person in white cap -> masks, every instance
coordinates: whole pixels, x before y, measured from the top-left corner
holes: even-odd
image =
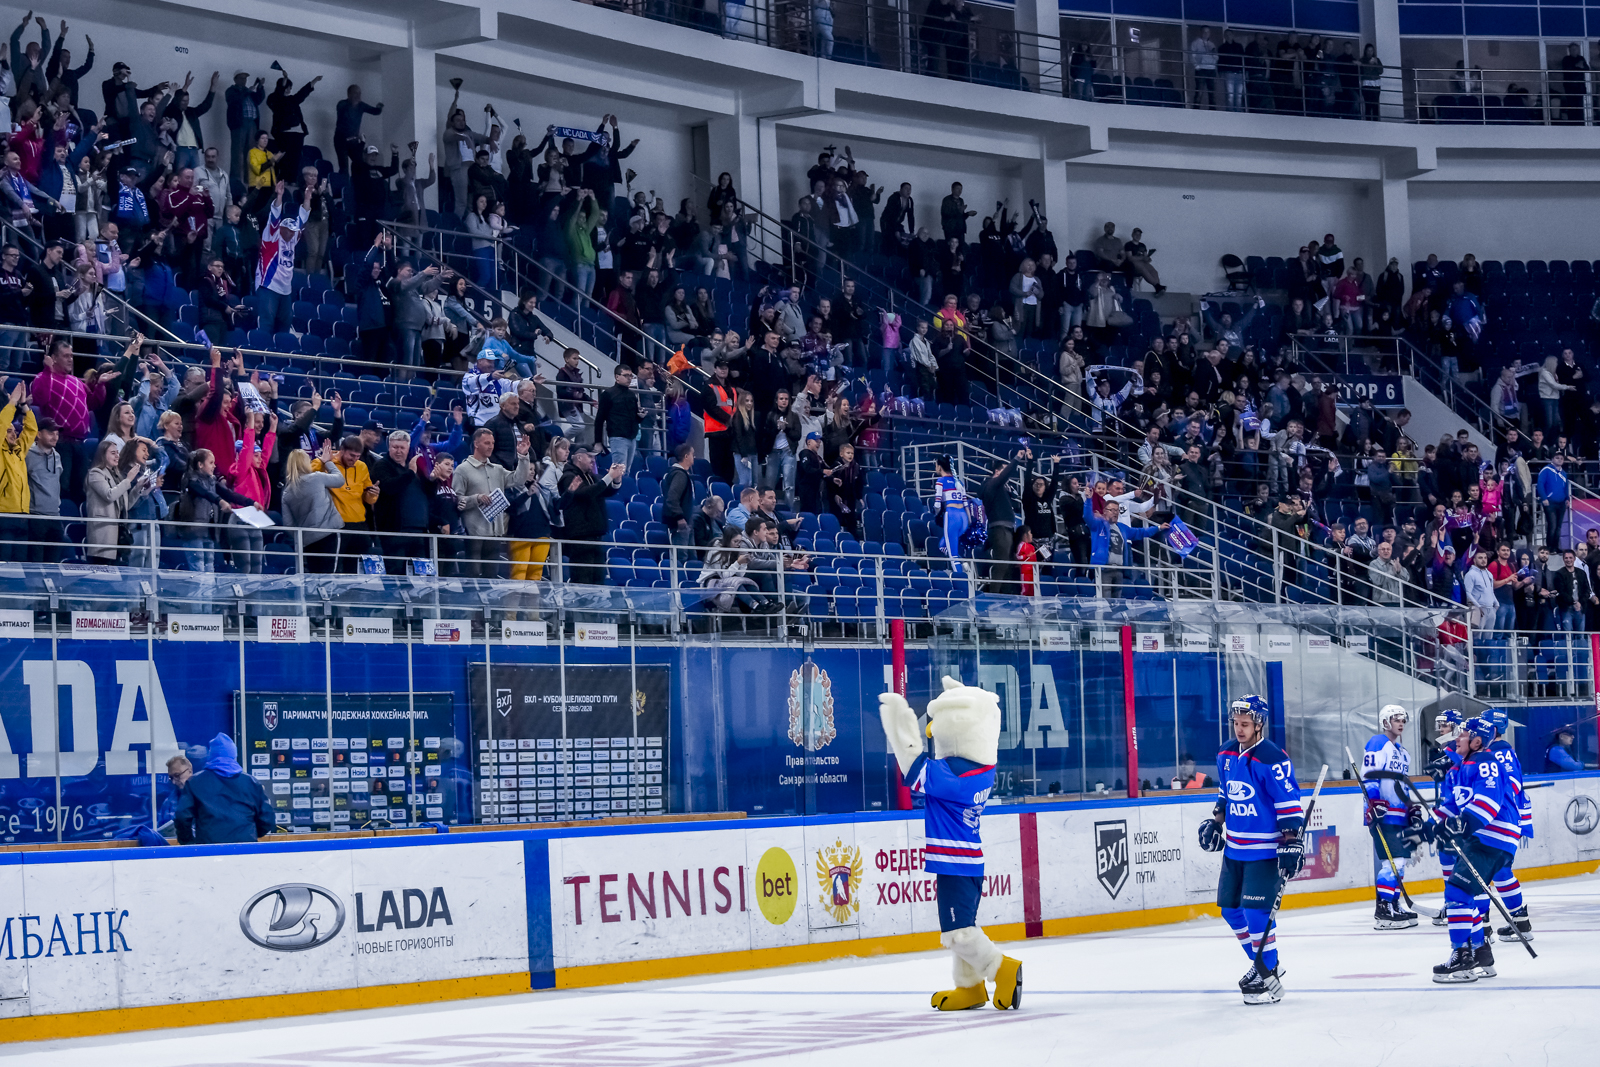
[[[304,199],[295,215],[284,217],[285,182],[279,179],[275,186],[275,197],[261,234],[260,253],[256,274],[260,327],[275,333],[288,331],[291,319],[294,261],[296,247],[309,216],[309,206],[315,190],[308,185],[304,192]]]

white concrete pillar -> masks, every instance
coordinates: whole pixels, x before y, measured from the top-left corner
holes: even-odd
[[[1386,72],[1381,100],[1381,113],[1385,119],[1397,120],[1404,117],[1404,97],[1401,73],[1401,46],[1398,13],[1398,0],[1361,0],[1362,44],[1374,44],[1379,59],[1389,68]]]
[[[1390,257],[1398,258],[1403,275],[1409,280],[1413,261],[1411,226],[1409,207],[1409,181],[1405,178],[1386,177],[1378,183],[1381,187],[1384,257],[1381,263],[1369,264],[1368,271],[1375,276],[1383,270]]]
[[[401,146],[403,159],[406,145],[413,140],[418,142],[418,175],[425,178],[427,174],[427,157],[431,153],[437,157],[441,151],[439,139],[441,124],[437,86],[436,53],[430,49],[413,46],[384,53],[380,60],[382,100],[385,106],[381,117],[387,140]],[[437,182],[425,194],[429,206],[437,207]],[[441,158],[436,160],[437,166],[443,166]]]
[[[713,186],[721,173],[728,172],[740,197],[746,202],[775,214],[762,204],[765,197],[762,177],[759,120],[742,114],[714,116],[707,121],[707,139],[709,166],[708,180]],[[702,206],[710,190],[698,188],[695,195],[696,203]]]
[[[1073,232],[1069,224],[1069,189],[1064,160],[1051,158],[1046,150],[1033,165],[1029,185],[1038,189],[1036,196],[1060,251],[1058,262],[1063,261],[1074,247]]]
[[[1017,0],[1014,10],[1018,63],[1029,84],[1043,94],[1062,95],[1066,59],[1061,54],[1060,29],[1060,12],[1058,0]]]

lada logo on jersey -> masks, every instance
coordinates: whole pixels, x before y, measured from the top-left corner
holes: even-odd
[[[1471,802],[1475,794],[1471,787],[1462,785],[1456,785],[1452,787],[1452,798],[1455,804],[1459,808],[1463,808]]]
[[[1230,801],[1248,801],[1254,798],[1256,794],[1255,788],[1247,782],[1234,780],[1227,783],[1227,796]]]
[[[302,951],[325,944],[339,933],[345,918],[345,906],[333,893],[319,886],[302,883],[287,883],[268,888],[251,897],[240,911],[240,926],[245,936],[259,946],[278,951]]]
[[[844,846],[841,840],[836,840],[834,847],[818,850],[815,869],[821,892],[818,900],[824,910],[836,923],[847,924],[860,915],[860,903],[858,892],[863,881],[864,865],[860,849],[855,846]]]
[[[1600,826],[1600,805],[1587,795],[1577,795],[1570,800],[1564,812],[1564,823],[1573,834],[1581,836],[1590,834]]]
[[[1114,900],[1128,879],[1129,856],[1127,822],[1123,820],[1094,823],[1095,864],[1097,880]]]
[[[815,751],[825,747],[837,737],[834,714],[834,702],[829,675],[815,664],[808,663],[793,671],[790,678],[788,705],[789,722],[788,736],[792,743],[808,751]]]

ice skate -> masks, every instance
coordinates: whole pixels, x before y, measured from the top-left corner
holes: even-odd
[[[1245,1005],[1276,1004],[1282,1000],[1283,991],[1280,979],[1282,975],[1280,967],[1266,971],[1262,965],[1254,965],[1239,982]]]
[[[1476,981],[1478,977],[1475,968],[1475,954],[1471,947],[1463,945],[1454,949],[1451,956],[1444,964],[1436,965],[1433,969],[1433,982],[1443,984],[1465,983]]]
[[[1402,912],[1391,902],[1379,901],[1376,906],[1374,920],[1374,930],[1393,930],[1406,929],[1418,925],[1418,920],[1414,914]]]
[[[995,990],[992,1002],[997,1009],[1006,1010],[1019,1008],[1023,984],[1022,963],[1012,957],[1002,957],[995,979]]]
[[[985,985],[981,982],[977,985],[936,992],[931,999],[931,1006],[941,1011],[954,1011],[965,1010],[982,1006],[988,1001],[988,993]]]
[[[1487,942],[1475,948],[1473,956],[1473,968],[1475,975],[1479,978],[1495,977],[1497,974],[1491,947]]]
[[[1447,926],[1447,918],[1446,909],[1442,907],[1432,916],[1432,925],[1436,927],[1443,927]]]
[[[1532,941],[1533,936],[1526,906],[1510,912],[1515,924],[1503,926],[1495,931],[1502,941],[1510,941],[1519,940],[1519,931],[1521,940]]]

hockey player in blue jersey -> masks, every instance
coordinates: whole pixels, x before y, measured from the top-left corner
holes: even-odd
[[[1378,930],[1406,929],[1418,925],[1418,916],[1401,905],[1400,888],[1411,849],[1405,845],[1401,835],[1408,822],[1421,819],[1421,806],[1407,804],[1393,780],[1368,778],[1369,772],[1377,770],[1390,771],[1409,776],[1411,768],[1410,755],[1400,740],[1409,718],[1403,707],[1391,704],[1383,707],[1379,714],[1379,732],[1365,746],[1360,771],[1367,796],[1366,817],[1378,866],[1374,928]]]
[[[897,692],[880,694],[880,716],[890,748],[911,791],[925,798],[925,868],[937,877],[936,892],[942,944],[952,951],[955,988],[933,993],[932,1007],[946,1011],[979,1007],[990,999],[985,982],[994,982],[993,1006],[1000,1009],[1019,1008],[1022,986],[1022,962],[1002,954],[976,923],[983,882],[981,814],[993,788],[1001,716],[996,695],[945,676],[942,693],[928,704],[926,734],[933,739],[933,756],[927,755],[915,713]]]
[[[1531,800],[1523,785],[1523,770],[1518,756],[1505,736],[1509,726],[1516,724],[1503,709],[1490,709],[1480,713],[1495,728],[1495,738],[1487,748],[1500,765],[1501,771],[1516,800],[1523,844],[1533,839]],[[1509,863],[1493,875],[1494,888],[1512,917],[1515,927],[1508,925],[1496,931],[1502,939],[1516,939],[1520,930],[1524,940],[1532,940],[1531,924],[1519,881]],[[1488,903],[1485,899],[1481,918],[1486,921]]]
[[[1433,968],[1433,981],[1443,984],[1472,982],[1496,974],[1492,950],[1484,938],[1488,896],[1472,873],[1486,879],[1510,865],[1521,838],[1520,816],[1515,797],[1498,762],[1486,748],[1494,740],[1494,726],[1487,720],[1477,716],[1464,722],[1456,746],[1462,762],[1446,775],[1433,815],[1404,831],[1413,849],[1423,841],[1449,840],[1459,856],[1444,889],[1452,954],[1446,962]]]
[[[1261,696],[1247,695],[1231,702],[1230,717],[1235,740],[1221,749],[1217,762],[1218,797],[1212,818],[1200,824],[1199,845],[1207,851],[1225,853],[1218,888],[1218,906],[1252,964],[1239,983],[1246,1005],[1269,1004],[1282,1000],[1282,974],[1269,921],[1281,884],[1297,875],[1304,865],[1304,846],[1300,833],[1304,820],[1299,790],[1289,756],[1265,737],[1269,706]],[[1263,948],[1259,965],[1255,961],[1258,946]]]
[[[1435,796],[1443,796],[1443,782],[1447,775],[1461,764],[1461,758],[1455,749],[1464,718],[1459,710],[1443,709],[1435,716],[1435,740],[1431,746],[1435,752],[1426,769],[1435,784]],[[1448,842],[1441,840],[1436,843],[1436,851],[1441,865],[1443,881],[1448,882],[1453,872],[1456,854]],[[1442,906],[1432,919],[1433,926],[1443,927],[1447,925],[1448,906]]]

